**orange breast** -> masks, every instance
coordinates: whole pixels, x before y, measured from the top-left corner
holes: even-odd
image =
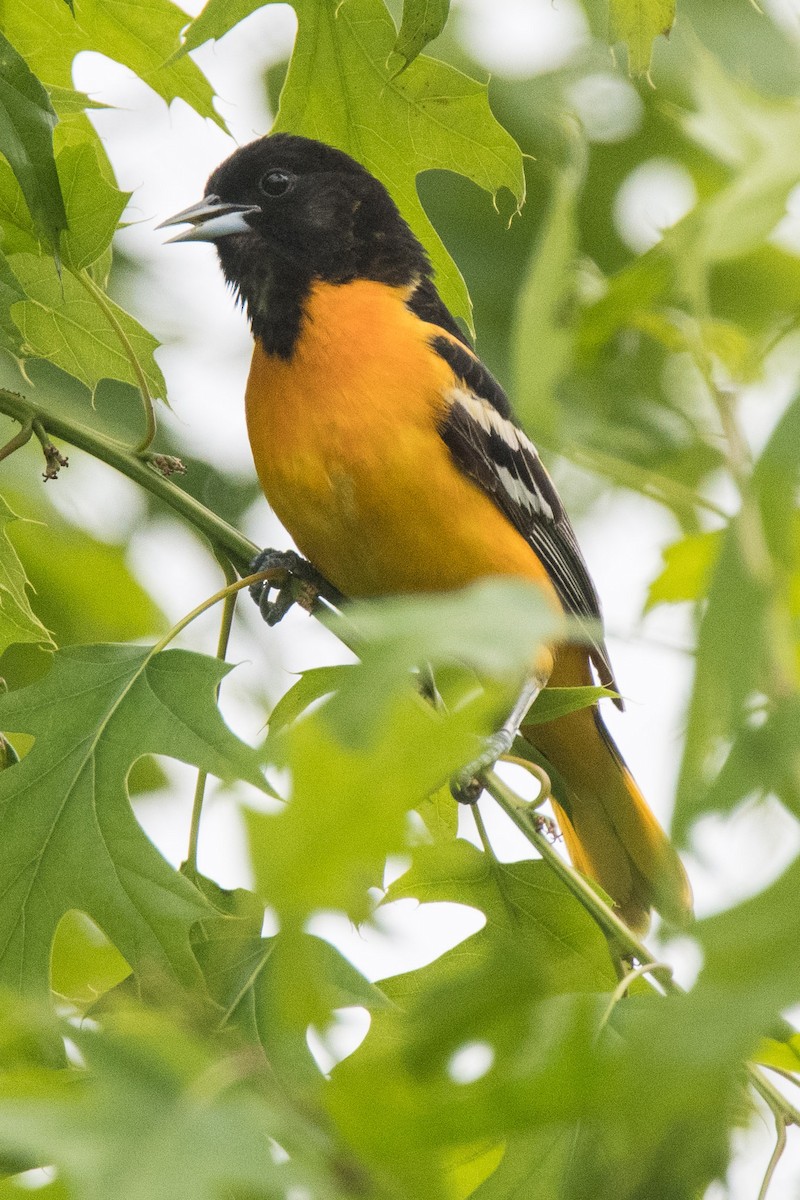
[[[436,416],[453,381],[450,368],[427,344],[432,330],[406,309],[403,291],[363,279],[346,285],[315,284],[298,342],[290,362],[267,354],[256,344],[246,395],[248,430],[256,466],[265,496],[303,554],[344,594],[355,596],[451,589],[489,575],[518,575],[539,582],[556,604],[553,587],[533,551],[487,496],[456,467],[436,428]]]

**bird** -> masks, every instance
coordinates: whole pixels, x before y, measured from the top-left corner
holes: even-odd
[[[323,142],[283,132],[267,135],[239,148],[210,175],[202,199],[161,224],[190,226],[171,241],[208,241],[215,245],[223,275],[246,311],[255,344],[244,402],[255,469],[268,502],[316,573],[346,598],[444,592],[497,576],[530,580],[560,612],[587,625],[588,639],[560,641],[552,650],[551,686],[616,685],[603,637],[599,598],[561,499],[534,445],[514,415],[511,402],[439,295],[428,255],[383,184],[352,156]],[[685,925],[691,916],[691,891],[681,860],[641,794],[595,705],[542,724],[522,724],[522,733],[565,783],[554,810],[571,862],[610,895],[618,913],[633,931],[645,931],[653,909],[671,924]]]

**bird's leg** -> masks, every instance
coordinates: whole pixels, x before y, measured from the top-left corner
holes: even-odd
[[[478,757],[461,770],[452,778],[450,786],[453,797],[461,804],[475,804],[483,791],[482,774],[494,765],[497,760],[509,751],[519,730],[520,725],[531,705],[546,684],[547,679],[538,673],[530,676],[524,685],[514,706],[500,729],[486,739],[483,750]]]
[[[279,623],[299,597],[292,581],[299,580],[308,590],[307,603],[300,601],[310,610],[319,595],[337,608],[344,598],[313,566],[310,562],[294,551],[280,551],[273,549],[265,549],[256,556],[250,565],[250,573],[254,574],[268,570],[283,571],[287,577],[281,581],[264,580],[250,585],[250,594],[268,625],[273,626]],[[276,592],[274,600],[270,598],[272,590]]]

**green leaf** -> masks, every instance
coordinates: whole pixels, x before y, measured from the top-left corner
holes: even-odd
[[[257,755],[226,728],[214,702],[215,690],[228,669],[216,660],[174,649],[152,658],[149,648],[104,645],[59,651],[49,674],[35,685],[0,697],[0,725],[10,731],[33,734],[35,743],[20,765],[0,774],[0,874],[8,881],[0,902],[0,980],[25,992],[39,993],[47,986],[51,943],[60,918],[72,908],[84,912],[101,928],[135,970],[146,968],[197,984],[198,970],[188,939],[192,925],[211,911],[199,892],[161,858],[135,821],[124,784],[132,762],[144,753],[168,754],[225,779],[243,779],[263,789]]]
[[[617,699],[619,694],[612,690],[601,686],[581,686],[583,687],[547,688],[541,692],[525,716],[524,724],[532,726],[550,722],[568,714],[594,705],[603,698]]]
[[[190,876],[221,915],[198,923],[193,932],[193,947],[209,991],[220,1010],[219,1027],[235,1028],[247,1041],[261,1045],[276,1076],[295,1094],[300,1092],[309,1097],[319,1093],[323,1078],[307,1046],[306,1035],[310,1024],[326,1027],[335,1008],[357,1005],[381,1010],[390,1004],[381,991],[361,975],[333,946],[314,936],[292,930],[267,938],[261,936],[264,907],[255,895],[242,889],[228,893],[203,876]]]
[[[65,265],[74,271],[79,271],[95,262],[109,246],[130,194],[122,192],[108,182],[101,168],[96,151],[89,141],[80,145],[63,147],[58,156],[57,164],[69,222],[69,228],[62,240]]]
[[[421,818],[433,842],[451,842],[457,837],[459,805],[452,796],[449,786],[445,786],[425,797],[415,808]]]
[[[759,1046],[755,1061],[761,1064],[796,1073],[800,1070],[800,1033],[795,1033],[781,1042],[773,1038],[765,1038],[763,1043]]]
[[[719,752],[722,739],[730,738],[742,723],[747,699],[758,685],[764,658],[764,612],[770,597],[762,582],[755,579],[742,553],[743,532],[738,517],[726,531],[709,589],[707,606],[702,621],[697,642],[697,663],[679,783],[674,823],[676,836],[680,837],[694,818],[706,808],[709,787],[719,766]]]
[[[80,51],[94,50],[129,68],[168,102],[180,97],[201,115],[223,125],[213,107],[211,86],[196,65],[189,58],[179,62],[168,61],[178,46],[180,33],[187,20],[185,12],[169,0],[148,0],[145,11],[137,0],[76,0],[74,17],[63,0],[26,0],[25,5],[11,4],[4,9],[3,22],[6,35],[24,57],[33,71],[49,86],[72,88],[72,62]]]
[[[394,53],[403,58],[404,68],[413,62],[429,42],[436,38],[443,30],[448,19],[450,0],[404,0],[401,26],[394,47]]]
[[[451,1187],[453,1200],[463,1200],[475,1194],[476,1190],[496,1169],[505,1152],[505,1144],[501,1142],[483,1141],[465,1148],[461,1148],[450,1156],[447,1166],[447,1172]]]
[[[25,511],[28,518],[15,527],[14,541],[37,598],[36,603],[42,620],[52,631],[58,645],[87,642],[94,638],[105,641],[137,640],[152,637],[164,628],[165,620],[162,612],[134,576],[126,562],[127,544],[116,545],[97,540],[52,509],[43,495],[8,492],[9,499]]]
[[[336,691],[346,677],[348,671],[354,669],[348,663],[323,667],[311,668],[301,673],[300,677],[275,705],[269,717],[269,729],[271,737],[280,732],[293,723],[313,704]]]
[[[0,347],[16,356],[20,348],[21,341],[19,331],[10,314],[11,306],[17,302],[25,299],[25,294],[11,268],[4,254],[0,251]]]
[[[795,499],[800,470],[796,447],[800,442],[800,398],[795,398],[782,415],[754,469],[750,493],[744,501],[744,510],[730,524],[723,537],[698,638],[697,664],[675,814],[676,833],[683,834],[691,821],[715,803],[729,809],[744,793],[735,776],[737,764],[745,766],[742,781],[753,782],[753,761],[746,763],[749,753],[770,765],[757,791],[773,786],[783,798],[800,810],[792,728],[796,721],[796,694],[775,705],[762,729],[751,720],[748,704],[772,690],[771,645],[779,630],[786,629],[787,644],[781,651],[789,676],[797,675],[792,642],[791,581],[800,571],[800,548],[796,534]],[[730,766],[726,762],[721,773],[720,752],[732,743],[735,751]],[[766,564],[760,529],[753,538],[753,522],[761,522],[770,557]]]
[[[797,731],[800,726],[800,701],[796,696],[786,698],[772,705],[768,712],[757,708],[752,717],[736,732],[726,758],[705,794],[698,796],[697,812],[705,810],[731,812],[741,801],[759,799],[771,794],[777,796],[800,818],[800,780],[797,772],[796,753]]]
[[[425,665],[462,664],[474,671],[482,681],[493,680],[505,685],[506,692],[515,693],[531,670],[541,645],[556,634],[560,621],[537,588],[523,580],[493,579],[456,591],[433,596],[387,598],[348,605],[345,617],[328,620],[335,633],[340,627],[345,635],[354,636],[362,664],[344,674],[334,700],[326,709],[331,720],[339,721],[338,728],[355,738],[365,738],[384,715],[394,695],[406,687],[411,669]]]
[[[704,955],[705,966],[700,981],[724,990],[732,1010],[738,1009],[738,1019],[750,1032],[753,1039],[771,1033],[770,1022],[777,1014],[800,1001],[800,981],[796,969],[795,948],[800,938],[800,923],[797,900],[800,883],[800,863],[796,860],[779,879],[762,893],[727,911],[698,923],[696,930]]]
[[[253,864],[260,893],[279,912],[286,926],[300,922],[308,914],[321,909],[343,909],[357,921],[368,916],[372,907],[367,890],[381,881],[385,856],[405,848],[407,837],[406,813],[442,784],[477,751],[476,733],[485,735],[493,721],[495,704],[485,695],[456,713],[440,716],[416,696],[405,693],[397,696],[377,728],[373,727],[367,744],[343,743],[329,717],[329,705],[298,722],[283,734],[280,763],[291,771],[290,801],[279,815],[246,814]]]
[[[224,1196],[280,1197],[299,1193],[341,1200],[349,1194],[337,1180],[337,1167],[344,1169],[320,1120],[288,1103],[262,1063],[242,1056],[240,1047],[208,1044],[157,1013],[131,1010],[118,1013],[110,1030],[63,1025],[62,1029],[77,1046],[87,1066],[72,1072],[20,1067],[7,1073],[0,1101],[0,1148],[30,1155],[35,1161],[55,1165],[69,1185],[69,1193],[85,1200],[173,1200],[177,1196],[191,1196],[196,1200],[217,1200]],[[387,1194],[364,1181],[378,1200]],[[275,1143],[286,1153],[274,1153]]]
[[[174,54],[174,58],[178,60],[191,51],[198,48],[207,41],[220,39],[240,22],[264,5],[264,0],[208,0],[201,12],[183,30],[181,44]]]
[[[472,1194],[474,1200],[526,1200],[530,1197],[539,1195],[550,1200],[560,1200],[564,1193],[564,1186],[575,1144],[575,1133],[571,1128],[561,1129],[542,1129],[530,1134],[523,1133],[508,1140],[500,1165]]]
[[[14,748],[1,733],[0,736],[0,771],[17,764],[19,761],[19,756]]]
[[[82,114],[88,110],[108,110],[110,106],[102,102],[92,99],[89,95],[71,88],[53,85],[48,88],[50,99],[59,117]]]
[[[609,0],[610,43],[621,41],[627,43],[629,68],[632,75],[642,75],[648,72],[651,60],[653,42],[657,36],[670,34],[675,18],[675,0]]]
[[[73,910],[66,913],[59,923],[53,943],[51,958],[51,985],[56,995],[63,997],[73,1004],[84,1007],[94,1003],[106,992],[115,987],[130,974],[130,966],[97,925],[82,913]]]
[[[20,519],[0,496],[0,654],[10,645],[19,642],[53,646],[53,639],[31,608],[26,591],[27,580],[21,563],[7,533],[7,525]]]
[[[795,395],[776,425],[756,465],[753,475],[753,485],[758,501],[769,550],[778,572],[790,575],[800,570],[800,547],[797,536],[797,487],[800,480],[800,457],[797,452],[800,436],[800,395]]]
[[[78,379],[93,391],[102,378],[116,379],[136,386],[138,382],[135,371],[112,322],[87,289],[69,272],[59,278],[51,260],[28,254],[14,254],[9,262],[28,298],[11,306],[11,314],[25,341],[23,351],[27,356],[45,358]],[[108,299],[107,304],[142,367],[152,395],[160,398],[166,395],[165,380],[152,355],[160,343],[134,319]]]
[[[18,181],[38,231],[52,249],[58,252],[60,232],[66,228],[67,220],[54,159],[53,132],[57,119],[47,92],[22,57],[4,35],[0,32],[0,146]]]
[[[20,186],[9,165],[4,159],[0,157],[0,224],[2,232],[3,253],[7,256],[21,251],[38,254],[41,249],[34,225]]]
[[[660,603],[676,603],[701,600],[707,593],[714,566],[719,555],[722,538],[720,531],[709,531],[689,535],[663,550],[663,569],[649,587],[645,610],[648,611]]]
[[[413,897],[424,903],[447,901],[472,906],[486,915],[486,927],[427,967],[380,983],[395,1001],[403,1003],[435,984],[437,988],[467,964],[471,972],[482,961],[492,963],[518,951],[535,972],[539,990],[535,995],[584,990],[613,991],[615,977],[606,942],[595,923],[544,862],[537,860],[503,864],[493,861],[467,841],[459,839],[449,843],[415,848],[411,868],[390,886],[382,903]],[[475,1027],[475,1009],[498,1010],[498,995],[476,995],[461,1015],[451,1012],[441,1018],[448,1026],[448,1039],[465,1040],[480,1031]],[[438,1023],[435,1001],[419,1031],[420,1042],[436,1041],[435,1027]],[[510,980],[512,1005],[514,986]]]
[[[584,138],[577,133],[569,142],[569,160],[554,178],[549,207],[517,298],[512,336],[512,364],[515,402],[523,421],[536,433],[552,434],[557,422],[557,385],[570,365],[574,349],[577,309],[575,261],[578,253],[577,212],[582,192],[588,157]]]
[[[690,82],[698,110],[682,117],[683,130],[726,167],[731,174],[727,185],[717,189],[666,237],[666,244],[672,248],[679,270],[690,280],[709,263],[736,257],[758,249],[785,213],[787,196],[800,179],[800,114],[794,100],[765,98],[748,85],[727,75],[719,63],[695,42],[691,49],[692,68]]]
[[[651,312],[653,307],[664,299],[672,280],[673,272],[669,257],[664,253],[663,246],[658,245],[606,280],[601,297],[580,309],[576,350],[586,366],[594,367],[599,352],[613,342],[617,334],[624,329],[638,326],[642,314]]]
[[[460,172],[494,195],[506,187],[521,206],[525,188],[520,149],[490,113],[486,87],[449,66],[424,56],[416,59],[399,77],[392,77],[389,62],[396,39],[396,29],[381,0],[294,0],[300,26],[274,128],[322,140],[351,154],[384,183],[431,257],[444,302],[459,316],[470,322],[470,304],[464,281],[422,208],[416,189],[416,176],[422,171],[440,169]],[[261,5],[261,0],[231,6],[227,0],[211,0],[186,33],[185,48],[191,48],[210,38],[222,36],[238,20]]]

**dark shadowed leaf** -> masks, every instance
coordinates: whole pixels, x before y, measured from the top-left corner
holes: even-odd
[[[4,35],[0,32],[0,147],[16,176],[38,231],[53,250],[58,251],[59,235],[67,226],[67,219],[55,165],[53,149],[53,132],[57,119],[47,92],[22,57]]]

